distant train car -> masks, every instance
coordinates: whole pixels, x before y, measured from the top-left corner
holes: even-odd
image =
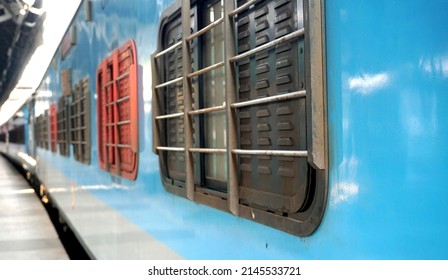
[[[228,0],[92,1],[84,0],[71,24],[37,92],[2,130],[0,147],[3,152],[20,163],[43,184],[39,189],[59,211],[62,219],[69,225],[91,257],[98,259],[448,259],[448,213],[445,206],[447,197],[448,135],[448,37],[444,36],[448,20],[448,3],[443,1],[418,1]]]

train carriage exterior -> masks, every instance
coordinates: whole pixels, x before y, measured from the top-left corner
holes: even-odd
[[[439,0],[422,1],[248,0],[159,0],[155,1],[85,0],[81,4],[37,91],[1,130],[0,147],[2,152],[20,163],[41,182],[39,192],[59,209],[61,217],[73,230],[90,256],[96,259],[446,259],[448,255],[448,213],[445,209],[448,159],[446,109],[448,102],[448,37],[444,33],[448,20],[448,2]]]

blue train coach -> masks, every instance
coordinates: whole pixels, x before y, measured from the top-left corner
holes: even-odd
[[[108,0],[94,1],[84,0],[80,5],[37,91],[1,130],[1,151],[19,162],[40,182],[39,193],[54,205],[91,257],[98,259],[448,259],[448,213],[445,209],[448,196],[448,110],[448,1],[332,0]]]

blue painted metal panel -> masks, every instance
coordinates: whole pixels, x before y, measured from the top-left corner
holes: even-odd
[[[326,1],[327,59],[330,141],[330,174],[331,192],[326,224],[340,235],[343,242],[339,256],[377,258],[446,258],[448,253],[448,213],[445,208],[448,195],[446,166],[448,161],[448,151],[445,144],[448,138],[447,112],[444,108],[448,105],[448,37],[444,35],[448,20],[448,2],[442,1]]]

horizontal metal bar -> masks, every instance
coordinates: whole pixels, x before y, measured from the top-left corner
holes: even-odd
[[[130,96],[126,96],[124,97],[119,99],[115,101],[109,102],[104,105],[107,107],[112,106],[130,99]]]
[[[182,45],[182,41],[179,41],[179,42],[169,47],[155,55],[154,58],[157,58],[167,53],[168,53],[174,49]]]
[[[155,118],[159,120],[162,119],[167,119],[180,117],[185,115],[184,114],[183,112],[179,112],[181,113],[177,113],[165,115],[158,116]]]
[[[71,102],[70,106],[78,105],[80,103],[87,98],[83,97],[81,98],[75,99]]]
[[[160,84],[154,87],[157,89],[165,87],[178,82],[182,81],[183,77],[179,77],[179,78],[174,79],[170,81]]]
[[[131,145],[129,144],[117,144],[116,146],[120,148],[131,148]]]
[[[121,103],[122,102],[130,99],[130,98],[129,94],[128,96],[123,97],[117,100],[116,103]]]
[[[158,146],[160,147],[156,147],[157,150],[168,151],[180,152],[184,152],[185,150],[185,148],[181,147],[164,147]]]
[[[186,41],[190,41],[200,36],[208,31],[212,29],[223,22],[224,18],[222,17],[217,20],[211,23],[205,27],[198,31],[192,34],[186,38]]]
[[[302,90],[302,91],[293,92],[279,95],[262,98],[257,99],[253,100],[235,103],[230,105],[231,108],[237,108],[267,103],[285,100],[294,98],[298,98],[305,97],[306,95],[306,90]]]
[[[123,120],[125,121],[121,121],[117,122],[117,125],[124,125],[129,124],[132,122],[129,120]]]
[[[88,128],[85,126],[81,126],[79,127],[71,127],[70,131],[73,132],[79,131]]]
[[[258,1],[260,0],[252,0],[234,10],[229,13],[229,16],[232,17],[233,17],[238,14],[250,7],[250,6],[254,4]]]
[[[303,35],[305,32],[305,28],[298,29],[300,30],[295,31],[277,39],[265,44],[246,52],[236,56],[230,58],[229,60],[230,62],[234,62],[242,59],[251,55],[282,43],[290,40],[294,38]]]
[[[233,148],[232,153],[242,155],[261,155],[278,156],[282,156],[303,157],[307,157],[309,152],[305,151],[298,151],[278,150],[250,150],[234,149]]]
[[[111,147],[126,148],[131,148],[131,145],[127,144],[114,144],[106,143],[106,147]]]
[[[129,72],[127,72],[121,75],[116,78],[116,81],[119,81],[128,76],[129,76]]]
[[[210,107],[207,108],[190,111],[187,113],[190,115],[197,115],[201,114],[214,112],[223,111],[226,109],[226,104],[224,101],[223,105],[218,106]]]
[[[70,141],[71,144],[87,144],[87,142],[85,141]]]
[[[223,154],[227,152],[227,149],[213,148],[190,148],[189,150],[190,152],[207,153],[216,153]]]
[[[225,64],[225,62],[223,61],[218,63],[217,63],[213,65],[207,67],[191,73],[187,75],[188,78],[192,78],[196,76],[198,76],[204,74],[213,70],[224,66]]]

